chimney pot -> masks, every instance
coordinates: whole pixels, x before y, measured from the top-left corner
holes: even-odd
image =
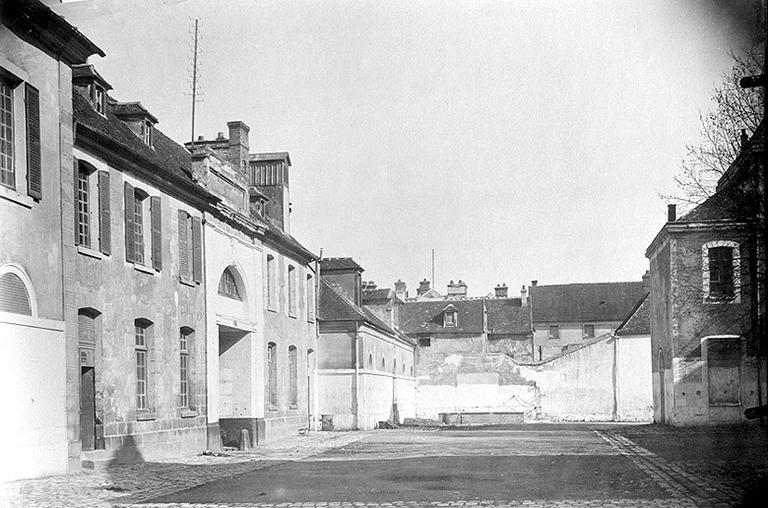
[[[531,282],[531,286],[534,287],[536,287],[537,286],[538,280],[532,280]]]
[[[672,222],[676,221],[676,204],[668,204],[668,222]]]
[[[198,137],[198,141],[205,141],[205,139],[203,135],[199,135]]]
[[[224,140],[226,139],[223,134],[223,132],[219,131],[216,139],[217,141]]]

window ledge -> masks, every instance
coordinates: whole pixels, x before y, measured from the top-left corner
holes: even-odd
[[[731,304],[740,303],[739,298],[735,297],[726,298],[722,298],[704,297],[704,304],[710,304],[714,305],[723,304]]]
[[[22,194],[13,189],[0,185],[0,197],[8,200],[30,209],[31,209],[36,200],[24,194]]]
[[[314,323],[315,321],[315,319],[313,318],[308,318],[307,321],[309,323]]]
[[[290,404],[288,408],[290,410],[297,410],[298,408],[298,404]]]
[[[191,280],[192,279],[188,280],[181,277],[180,276],[179,280],[181,284],[191,287],[196,287],[196,284]]]
[[[135,270],[150,275],[155,275],[156,272],[152,269],[143,265],[133,262],[132,265]]]
[[[190,409],[186,408],[181,408],[180,413],[181,418],[193,418],[198,416],[198,414],[197,410]]]
[[[711,407],[737,407],[741,406],[741,403],[737,402],[731,403],[722,402],[724,403],[714,403],[710,402],[709,405]]]
[[[267,310],[274,313],[276,313],[279,311],[275,308],[270,306],[266,308],[268,309]]]
[[[298,315],[294,313],[289,313],[288,316],[293,319],[297,319],[298,317]]]
[[[279,409],[275,406],[271,405],[266,409],[271,412],[277,412],[278,410]]]
[[[77,248],[78,253],[83,254],[83,255],[97,259],[104,259],[104,254],[100,252],[84,246],[82,245],[78,245]]]
[[[157,417],[155,413],[151,411],[147,411],[142,410],[138,411],[137,410],[136,419],[138,421],[152,421],[157,419]]]

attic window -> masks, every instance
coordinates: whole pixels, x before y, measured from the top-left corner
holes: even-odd
[[[142,141],[148,146],[152,146],[152,125],[150,121],[146,120],[141,122],[141,133],[140,131]]]
[[[104,88],[94,83],[91,87],[91,100],[94,108],[100,115],[105,115],[105,92]]]
[[[443,313],[444,320],[443,327],[457,327],[457,312],[455,308],[450,306],[445,309]]]

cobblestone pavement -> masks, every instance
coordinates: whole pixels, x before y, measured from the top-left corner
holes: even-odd
[[[677,429],[653,425],[625,426],[585,425],[581,427],[568,427],[551,433],[454,431],[447,432],[402,430],[346,433],[316,433],[267,445],[251,452],[231,452],[222,457],[198,456],[170,461],[113,467],[100,471],[0,485],[0,508],[116,507],[127,508],[288,508],[311,507],[327,508],[384,507],[394,508],[433,507],[654,507],[663,508],[752,506],[743,503],[745,492],[768,477],[765,453],[765,433],[754,427]],[[287,502],[255,502],[258,496],[243,496],[244,501],[218,498],[190,500],[187,493],[203,490],[223,481],[225,486],[260,481],[272,484],[267,478],[281,478],[284,471],[304,471],[311,476],[314,467],[361,467],[363,463],[377,469],[376,460],[394,463],[419,460],[481,460],[485,456],[505,456],[511,460],[582,461],[590,459],[610,462],[620,460],[648,480],[639,483],[620,480],[615,483],[630,486],[631,497],[610,495],[623,492],[613,484],[596,486],[593,496],[578,496],[574,499],[544,498],[521,499],[510,490],[510,497],[461,495],[448,500],[426,494],[423,500],[351,496],[343,501],[325,500],[322,495],[285,497]],[[586,482],[590,481],[591,471],[578,472]],[[713,441],[707,454],[703,450]]]
[[[0,508],[51,508],[70,507],[103,508],[140,502],[223,478],[259,469],[282,462],[297,460],[365,438],[369,434],[364,432],[330,433],[315,432],[305,436],[296,436],[265,445],[248,452],[227,452],[221,456],[202,455],[177,458],[171,460],[129,465],[114,466],[95,471],[83,471],[76,474],[0,484]]]

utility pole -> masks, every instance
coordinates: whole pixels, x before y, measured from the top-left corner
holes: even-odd
[[[434,288],[436,286],[435,275],[435,251],[433,248],[431,251],[431,272],[432,284]]]
[[[191,84],[192,105],[191,118],[191,145],[194,146],[195,140],[195,122],[196,104],[198,101],[198,58],[199,46],[198,48],[199,35],[198,26],[199,20],[195,18],[194,33],[194,37],[193,58],[191,76],[192,83]]]

